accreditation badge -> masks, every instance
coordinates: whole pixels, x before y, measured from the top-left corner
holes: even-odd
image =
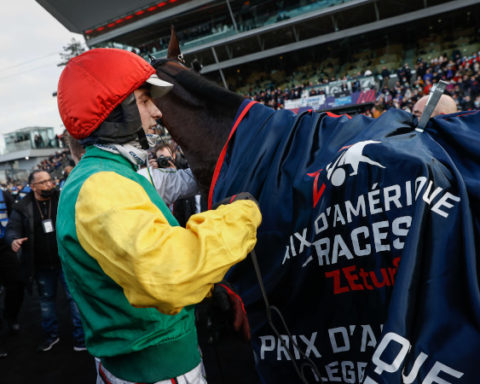
[[[54,231],[54,227],[53,223],[51,219],[46,219],[42,221],[42,225],[44,233],[50,233]]]

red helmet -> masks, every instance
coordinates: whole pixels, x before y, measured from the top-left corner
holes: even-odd
[[[70,60],[64,69],[59,80],[57,98],[60,115],[67,131],[76,139],[83,139],[89,136],[119,104],[123,101],[136,89],[147,82],[160,89],[158,96],[167,93],[173,85],[159,79],[154,68],[140,56],[125,50],[109,48],[96,48],[88,51]]]

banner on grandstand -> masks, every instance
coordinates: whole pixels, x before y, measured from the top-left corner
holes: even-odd
[[[329,83],[311,87],[303,91],[302,97],[308,97],[310,92],[313,90],[317,93],[321,93],[327,96],[332,96],[336,98],[346,96],[351,94],[355,91],[366,91],[371,89],[375,89],[376,85],[375,78],[372,76],[365,77],[349,80],[341,80],[330,82]],[[354,83],[358,82],[358,84]]]
[[[285,101],[285,109],[291,110],[296,112],[301,108],[307,108],[319,111],[323,111],[333,109],[333,108],[342,106],[359,105],[367,103],[373,103],[376,98],[376,93],[374,89],[356,92],[346,95],[336,97],[334,96],[319,95],[304,97],[298,99]]]

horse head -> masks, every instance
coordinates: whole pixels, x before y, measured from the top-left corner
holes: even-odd
[[[152,65],[156,69],[158,77],[173,84],[172,90],[165,96],[155,99],[156,104],[162,112],[164,124],[176,142],[181,146],[203,192],[208,191],[217,159],[226,141],[236,113],[243,100],[240,96],[216,85],[185,66],[174,27],[172,26],[167,58],[152,60]]]

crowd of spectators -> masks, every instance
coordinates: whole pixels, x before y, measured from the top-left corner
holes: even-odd
[[[66,177],[64,170],[69,167],[73,167],[74,163],[68,149],[63,150],[58,152],[39,162],[34,168],[40,170],[49,172],[58,188],[62,181]],[[14,180],[10,179],[7,183],[1,186],[3,190],[10,192],[14,199],[17,200],[21,199],[25,193],[29,192],[26,180]]]
[[[392,70],[385,67],[378,73],[372,73],[367,67],[364,72],[355,77],[343,77],[319,78],[317,84],[308,83],[296,85],[284,89],[272,87],[261,91],[251,92],[245,96],[276,109],[283,109],[286,101],[300,98],[306,90],[309,96],[325,93],[316,86],[326,84],[330,81],[347,80],[352,82],[352,92],[360,89],[359,78],[363,76],[376,76],[378,89],[374,106],[365,110],[364,115],[376,117],[390,108],[397,108],[412,112],[413,106],[421,97],[429,93],[433,85],[442,80],[448,83],[445,93],[451,96],[457,104],[458,110],[480,109],[480,51],[469,56],[461,56],[460,51],[455,51],[449,56],[445,54],[427,61],[419,57],[412,69],[406,62],[402,67]],[[65,167],[73,165],[69,152],[66,148],[43,160],[37,164],[36,168],[49,172],[57,183],[61,182]],[[24,188],[25,184],[18,181],[10,181],[5,188],[15,195]]]
[[[67,148],[61,152],[58,152],[51,156],[41,161],[37,166],[38,169],[46,171],[50,173],[57,173],[59,168],[63,169],[66,165],[70,165],[71,160],[69,157],[69,152]]]
[[[395,69],[384,68],[378,73],[373,73],[368,69],[354,77],[330,78],[320,78],[317,84],[310,83],[293,85],[289,88],[273,88],[252,92],[245,96],[270,106],[275,109],[284,109],[285,100],[300,98],[306,90],[310,96],[324,92],[322,90],[318,90],[314,87],[331,81],[346,80],[352,81],[352,92],[359,89],[359,77],[373,75],[377,81],[377,96],[374,109],[381,111],[391,108],[399,108],[412,112],[412,107],[419,98],[429,93],[433,85],[441,80],[446,81],[448,85],[445,93],[453,97],[459,110],[468,110],[480,108],[480,52],[474,53],[470,56],[464,56],[457,50],[449,56],[445,54],[427,61],[418,58],[413,69],[406,62],[402,67]],[[373,112],[368,110],[365,114],[369,115]]]
[[[461,57],[460,52],[455,51],[450,58],[446,55],[434,58],[428,62],[418,59],[415,68],[414,77],[409,81],[405,74],[405,68],[403,67],[397,70],[397,79],[393,85],[382,84],[377,96],[376,105],[382,106],[384,109],[395,108],[399,108],[411,112],[413,104],[421,97],[429,94],[433,86],[441,80],[448,83],[445,93],[451,96],[455,101],[459,110],[470,110],[480,108],[480,52],[474,54],[468,57]]]

